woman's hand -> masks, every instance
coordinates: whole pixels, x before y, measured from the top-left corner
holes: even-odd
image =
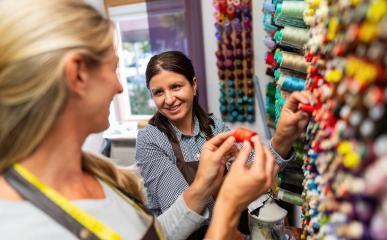
[[[201,213],[206,205],[210,196],[216,194],[223,180],[225,164],[229,157],[236,151],[235,142],[235,138],[233,137],[234,131],[229,131],[216,135],[202,146],[199,163],[199,166],[194,180],[190,187],[185,191],[183,195],[186,203],[189,208],[196,212]]]
[[[280,154],[284,159],[288,154],[294,141],[297,140],[304,131],[309,119],[309,115],[299,110],[298,107],[299,103],[310,104],[311,100],[311,96],[310,92],[306,91],[299,91],[297,92],[293,92],[287,99],[281,111],[280,119],[279,119],[277,128],[274,135],[272,139],[272,145],[278,154]]]
[[[247,207],[249,203],[268,190],[272,183],[273,178],[277,168],[273,157],[269,150],[260,142],[258,136],[252,138],[255,153],[253,162],[249,165],[247,163],[248,158],[252,148],[249,142],[245,140],[244,145],[235,161],[233,163],[221,187],[215,206],[214,213],[206,239],[234,239],[234,236],[241,212]]]

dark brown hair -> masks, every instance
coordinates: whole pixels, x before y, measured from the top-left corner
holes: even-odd
[[[162,71],[169,71],[183,75],[189,82],[192,87],[195,74],[194,69],[191,60],[181,52],[177,51],[169,51],[158,54],[152,57],[147,65],[146,72],[146,83],[149,90],[149,84],[152,77],[158,74]],[[199,105],[198,92],[193,100],[193,114],[198,118],[200,129],[200,131],[205,133],[207,139],[211,139],[213,135],[212,131],[211,126],[214,126],[214,121],[210,118],[208,113]],[[166,134],[170,141],[177,142],[177,139],[167,118],[158,111],[149,121],[150,124],[156,126],[158,129]]]

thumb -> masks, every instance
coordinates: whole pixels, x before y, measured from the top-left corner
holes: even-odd
[[[227,138],[226,141],[223,142],[215,152],[217,159],[221,159],[224,156],[233,148],[236,141],[234,137],[232,136],[231,136]]]
[[[250,153],[252,149],[250,142],[246,141],[244,141],[244,144],[238,155],[236,159],[233,163],[234,166],[234,164],[238,167],[244,167],[249,157]]]
[[[293,125],[293,124],[297,124],[301,121],[307,119],[309,116],[305,113],[301,111],[299,111],[295,113],[290,115],[289,118],[289,123]]]

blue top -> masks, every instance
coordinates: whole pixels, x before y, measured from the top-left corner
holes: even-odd
[[[150,124],[143,129],[139,130],[136,143],[136,162],[140,169],[144,180],[144,184],[147,190],[148,202],[148,206],[156,215],[160,215],[162,212],[166,211],[189,186],[182,174],[176,165],[176,159],[171,145],[167,136],[156,127]],[[194,128],[192,136],[186,135],[172,125],[181,148],[185,162],[195,161],[199,161],[201,148],[206,141],[205,133],[200,132],[198,119],[194,117]],[[230,130],[223,121],[213,116],[210,117],[214,120],[215,125],[212,129],[214,135]],[[285,160],[273,150],[269,141],[265,143],[273,154],[278,164],[282,165],[294,158],[294,153],[289,159]],[[211,197],[208,204],[208,210],[212,213],[214,202]]]

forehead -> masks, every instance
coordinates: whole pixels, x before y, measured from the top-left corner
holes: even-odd
[[[184,75],[170,71],[168,71],[162,70],[161,72],[152,77],[149,83],[150,88],[155,88],[169,85],[179,81],[188,82],[188,81]]]

